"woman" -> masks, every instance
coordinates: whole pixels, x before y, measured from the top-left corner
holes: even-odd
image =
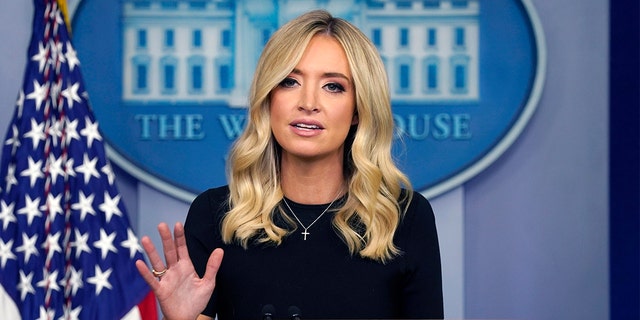
[[[228,186],[208,190],[198,196],[191,205],[184,228],[176,223],[173,239],[166,223],[159,226],[166,262],[162,261],[148,237],[141,239],[154,270],[149,270],[142,261],[137,262],[138,268],[154,291],[166,319],[226,319],[289,318],[296,315],[304,318],[443,318],[440,257],[433,213],[427,199],[411,190],[409,180],[393,163],[391,152],[393,125],[388,87],[383,65],[374,46],[359,30],[344,20],[333,17],[325,11],[311,11],[280,27],[267,44],[258,63],[250,94],[249,120],[246,129],[233,146],[229,159]]]

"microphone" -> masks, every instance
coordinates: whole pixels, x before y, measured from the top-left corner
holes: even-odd
[[[274,306],[270,304],[267,304],[263,306],[262,311],[262,319],[265,320],[274,320],[275,308]]]
[[[289,306],[288,308],[288,312],[291,320],[302,320],[301,310],[296,306]]]

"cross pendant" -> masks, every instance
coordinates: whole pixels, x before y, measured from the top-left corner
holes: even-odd
[[[304,236],[303,240],[307,240],[307,235],[311,234],[305,229],[303,233],[302,231],[302,235]]]

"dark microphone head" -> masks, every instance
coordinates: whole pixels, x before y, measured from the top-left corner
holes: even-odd
[[[274,306],[270,304],[267,304],[263,306],[262,311],[262,319],[265,320],[274,320],[275,308]]]
[[[301,310],[296,306],[289,306],[288,309],[288,313],[290,317],[291,320],[301,320],[302,318]]]

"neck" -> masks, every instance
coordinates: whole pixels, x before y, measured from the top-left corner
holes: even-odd
[[[295,202],[307,204],[322,204],[329,203],[341,195],[346,191],[345,182],[343,171],[342,161],[326,162],[294,162],[283,159],[281,166],[281,185],[285,196]]]

